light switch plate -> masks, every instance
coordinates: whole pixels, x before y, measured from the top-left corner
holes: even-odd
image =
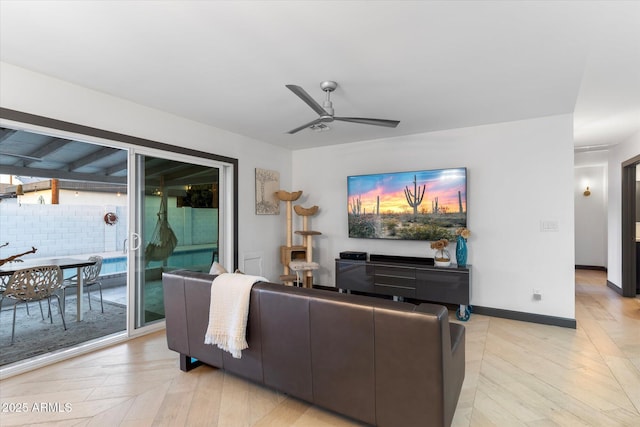
[[[540,222],[540,226],[541,232],[558,232],[559,230],[559,225],[558,221],[554,220],[543,220]]]

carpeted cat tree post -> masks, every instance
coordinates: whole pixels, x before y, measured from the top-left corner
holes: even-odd
[[[283,265],[283,275],[280,276],[280,280],[284,282],[287,285],[291,286],[298,276],[290,273],[290,264],[292,260],[305,258],[305,246],[294,246],[292,239],[293,228],[292,221],[292,202],[299,199],[302,194],[302,191],[290,192],[280,190],[276,192],[276,196],[280,201],[284,201],[286,205],[287,226],[286,245],[280,247],[280,254],[281,262]]]
[[[297,204],[294,209],[297,214],[303,218],[303,230],[294,232],[303,237],[306,255],[304,261],[290,261],[290,268],[297,273],[301,271],[303,272],[304,280],[304,287],[309,288],[313,287],[313,271],[318,269],[320,265],[316,262],[313,262],[313,236],[320,235],[321,233],[317,231],[308,230],[308,218],[316,214],[318,210],[318,206],[313,206],[309,208],[305,208]]]

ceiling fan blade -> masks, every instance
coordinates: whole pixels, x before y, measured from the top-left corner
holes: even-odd
[[[393,120],[380,119],[366,118],[344,117],[334,117],[334,120],[339,121],[351,122],[356,123],[389,127],[396,128],[400,121]]]
[[[284,85],[294,93],[312,108],[316,113],[322,116],[328,114],[326,110],[307,93],[304,89],[299,86],[295,85]]]
[[[7,156],[9,156],[19,158],[36,161],[41,161],[44,159],[40,158],[26,155],[16,154],[10,153],[0,152],[0,155]]]
[[[299,131],[314,125],[322,122],[322,118],[318,118],[306,124],[296,128],[287,132],[289,134],[293,134],[299,132]]]

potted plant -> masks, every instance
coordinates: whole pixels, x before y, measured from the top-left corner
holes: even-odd
[[[449,252],[445,249],[448,245],[448,239],[441,239],[437,241],[431,242],[431,249],[435,250],[434,262],[436,266],[450,266],[450,257]]]

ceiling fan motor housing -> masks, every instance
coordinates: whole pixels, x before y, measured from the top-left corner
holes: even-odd
[[[337,87],[338,86],[337,82],[333,81],[323,81],[320,85],[321,89],[326,92],[330,92],[334,91]]]

